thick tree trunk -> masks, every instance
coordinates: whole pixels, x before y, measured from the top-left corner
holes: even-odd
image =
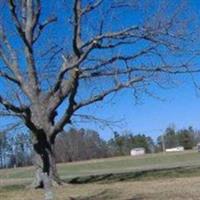
[[[33,185],[36,188],[44,188],[46,192],[46,196],[51,196],[51,187],[56,185],[60,185],[61,184],[61,180],[57,172],[55,155],[54,150],[54,143],[50,142],[49,141],[44,133],[40,133],[39,136],[33,146],[36,153],[35,160],[36,171],[35,175],[35,179]],[[53,198],[46,197],[46,199],[51,199]]]
[[[42,156],[36,153],[34,160],[34,164],[36,169],[35,174],[35,179],[33,185],[36,188],[43,188],[44,184],[43,186],[42,173],[44,172],[43,168],[44,162],[41,157]],[[49,176],[51,179],[53,187],[54,186],[60,185],[62,182],[58,174],[56,164],[54,155],[50,154],[48,155],[49,159]]]

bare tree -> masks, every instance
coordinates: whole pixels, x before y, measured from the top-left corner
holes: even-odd
[[[54,152],[54,144],[56,136],[68,125],[72,122],[82,108],[103,100],[109,95],[128,87],[133,90],[137,97],[137,91],[148,92],[149,84],[168,85],[174,74],[199,71],[189,67],[190,63],[186,61],[187,44],[191,45],[192,37],[189,31],[189,22],[183,14],[184,6],[174,4],[169,10],[170,5],[161,1],[142,1],[114,0],[108,1],[102,0],[86,1],[82,0],[54,1],[54,3],[37,0],[8,0],[1,4],[2,8],[0,32],[0,67],[1,84],[8,92],[1,91],[0,98],[2,113],[15,116],[23,120],[24,124],[31,130],[35,138],[34,148],[42,161],[42,170],[38,170],[37,178],[37,185],[49,185],[52,180],[60,184],[56,168]]]

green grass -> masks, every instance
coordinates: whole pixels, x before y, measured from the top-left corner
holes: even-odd
[[[1,186],[0,189],[0,193],[3,192],[10,192],[15,191],[24,190],[26,186],[22,184],[16,185],[17,184],[13,185],[9,185]]]
[[[150,154],[142,156],[136,157],[119,157],[104,159],[99,159],[95,160],[78,162],[63,164],[58,164],[59,173],[62,178],[68,179],[81,176],[98,175],[113,173],[135,172],[143,170],[161,169],[166,168],[185,167],[189,166],[190,167],[200,166],[200,153],[192,151],[185,151],[187,152],[168,153]],[[19,179],[32,178],[34,175],[34,167],[29,167],[27,168],[20,168],[12,169],[0,170],[0,179]]]
[[[162,154],[164,153],[157,154],[151,154],[139,157],[122,157],[106,159],[95,160],[84,162],[80,162],[68,164],[63,164],[59,165],[59,172],[62,177],[69,178],[79,176],[94,175],[98,174],[115,173],[130,172],[143,170],[156,169],[168,168],[177,167],[196,166],[200,166],[200,154],[196,152],[190,151],[189,152],[173,153]]]

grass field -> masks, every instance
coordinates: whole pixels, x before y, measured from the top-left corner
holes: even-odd
[[[186,152],[158,154],[151,154],[138,157],[121,157],[70,163],[66,164],[59,164],[58,166],[61,177],[69,183],[71,183],[58,188],[54,188],[56,199],[65,200],[71,199],[82,200],[101,200],[112,199],[127,200],[158,199],[166,200],[170,199],[174,200],[183,199],[200,199],[200,154],[192,151],[186,151]],[[27,168],[21,168],[0,170],[0,199],[11,200],[22,200],[43,199],[43,193],[40,189],[36,191],[31,189],[25,190],[25,186],[31,183],[34,173],[34,167],[29,167]]]

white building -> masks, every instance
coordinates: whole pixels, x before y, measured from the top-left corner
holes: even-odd
[[[198,143],[196,147],[196,149],[199,153],[200,151],[200,143]]]
[[[130,151],[130,155],[133,156],[144,155],[145,153],[145,149],[143,148],[135,148]]]
[[[166,149],[166,152],[177,152],[184,151],[184,147],[182,146],[178,146],[178,147]]]

